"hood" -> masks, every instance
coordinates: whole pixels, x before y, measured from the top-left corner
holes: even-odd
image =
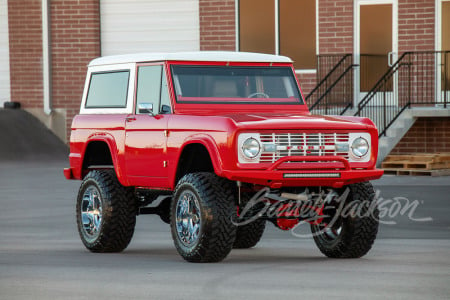
[[[324,130],[329,130],[333,129],[337,130],[341,129],[348,130],[366,130],[372,123],[365,118],[341,116],[327,116],[303,114],[268,114],[250,113],[248,114],[235,114],[223,115],[234,121],[234,122],[238,128],[247,129],[309,129],[313,130],[317,129]]]

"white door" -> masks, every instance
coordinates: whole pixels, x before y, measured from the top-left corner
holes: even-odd
[[[199,0],[100,0],[101,24],[101,51],[103,56],[117,54],[145,52],[166,52],[189,51],[197,51],[200,49],[199,8]]]
[[[0,107],[3,107],[3,103],[10,100],[10,79],[9,56],[9,45],[8,22],[8,17],[7,0],[0,0],[0,71]]]

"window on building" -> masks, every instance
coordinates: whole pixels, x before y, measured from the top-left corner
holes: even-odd
[[[271,54],[275,54],[275,9],[274,0],[239,0],[239,23],[240,31],[239,35],[240,51],[257,52]]]
[[[285,55],[294,60],[294,65],[296,69],[316,69],[316,0],[239,0],[239,47],[240,51],[256,52]]]
[[[280,54],[286,55],[294,60],[296,68],[301,69],[316,69],[316,27],[315,0],[305,0],[301,1],[295,0],[281,0],[279,5],[280,13],[280,36],[279,40],[280,48]]]
[[[91,76],[89,88],[85,108],[126,108],[128,87],[129,71],[118,71],[116,72],[93,73]]]

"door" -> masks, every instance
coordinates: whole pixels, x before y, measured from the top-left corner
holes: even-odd
[[[356,51],[359,55],[359,74],[357,74],[359,90],[359,96],[357,99],[362,100],[388,70],[391,64],[397,59],[394,48],[394,40],[395,28],[393,20],[393,5],[384,1],[372,1],[368,2],[366,1],[359,4],[359,17],[356,21],[359,28],[359,36],[357,40]],[[395,78],[391,78],[388,82],[387,89],[390,94],[391,103],[394,104],[396,97],[393,97]]]
[[[8,21],[8,17],[7,0],[0,0],[0,71],[0,107],[3,107],[3,103],[10,100],[10,84],[9,51]]]
[[[441,50],[443,51],[440,58],[441,71],[440,74],[440,86],[441,94],[440,101],[448,105],[450,104],[450,1],[442,1],[441,4]]]
[[[125,153],[126,167],[129,183],[134,186],[152,187],[165,188],[169,187],[167,165],[167,152],[166,148],[167,136],[167,129],[168,121],[171,115],[170,104],[166,78],[163,65],[148,64],[138,66],[137,71],[137,78],[135,104],[135,112],[127,117],[126,122]]]

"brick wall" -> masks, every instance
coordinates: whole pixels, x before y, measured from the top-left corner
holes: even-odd
[[[353,53],[353,0],[342,0],[338,1],[330,0],[320,0],[318,5],[319,13],[319,54]]]
[[[450,117],[436,117],[434,118],[419,118],[407,133],[392,151],[391,154],[402,154],[425,153],[450,152]]]
[[[345,54],[353,52],[353,0],[347,0],[333,1],[331,0],[319,0],[318,3],[319,25],[318,31],[319,39],[319,47],[318,52],[320,55],[331,54]],[[321,80],[328,72],[342,57],[337,55],[334,62],[334,58],[326,64],[324,60],[330,60],[325,58],[320,59],[318,75]],[[304,93],[306,94],[316,86],[317,79],[308,81],[309,89]],[[337,94],[342,95],[340,85],[337,85],[334,90]],[[309,105],[316,101],[317,97],[318,96],[310,97],[310,101]],[[340,71],[335,74],[338,76],[342,73]],[[330,78],[332,83],[336,78]],[[346,68],[347,64],[341,65]],[[349,63],[351,63],[351,59],[349,59]]]
[[[41,4],[41,0],[23,0],[21,1],[8,1],[9,24],[10,70],[11,92],[11,101],[16,101],[21,103],[23,108],[43,108],[43,87],[42,64],[42,33]]]
[[[435,1],[413,0],[399,0],[398,9],[398,35],[399,53],[410,51],[431,51],[435,50]],[[414,58],[417,60],[411,70],[411,79],[406,81],[399,81],[399,90],[403,89],[405,85],[410,84],[414,86],[426,86],[430,87],[425,91],[423,90],[413,95],[412,101],[433,103],[435,99],[435,90],[432,88],[435,84],[435,59],[434,55],[420,55]]]
[[[78,112],[87,64],[91,59],[100,55],[100,39],[99,0],[51,0],[52,82],[52,99],[54,108],[65,110],[67,115],[66,126],[69,131],[73,115]],[[42,79],[42,43],[41,0],[22,0],[20,1],[8,1],[11,75],[11,99],[22,103],[24,108],[42,109],[43,104]],[[353,52],[353,0],[320,0],[318,8],[319,12],[319,54],[348,53]],[[234,51],[236,47],[235,0],[199,0],[200,22],[200,50],[227,50]],[[399,0],[399,52],[409,51],[430,50],[434,49],[434,23],[435,1],[427,0]],[[316,74],[298,74],[305,97],[316,84]]]
[[[52,75],[52,99],[54,108],[62,108],[66,109],[66,125],[67,133],[69,133],[73,116],[79,112],[80,103],[84,86],[84,82],[89,61],[96,57],[100,56],[100,25],[99,0],[51,0],[51,9]]]
[[[235,0],[225,0],[221,1],[217,0],[199,0],[200,22],[200,50],[217,50],[234,51],[236,50],[235,39],[236,35],[235,34],[236,29],[235,26]]]
[[[435,46],[435,41],[434,36],[435,32],[435,1],[426,0],[399,0],[398,9],[398,28],[399,48],[399,52],[429,50],[434,50]]]
[[[305,74],[297,74],[297,75],[304,97],[306,97],[315,86],[317,81],[315,73],[309,73]]]

